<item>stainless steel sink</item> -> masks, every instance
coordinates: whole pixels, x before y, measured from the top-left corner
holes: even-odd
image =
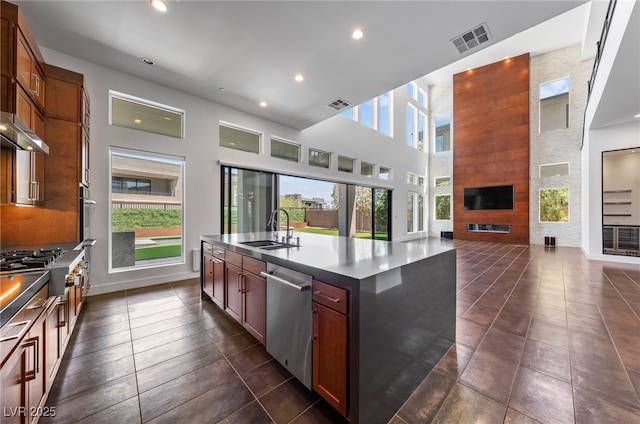
[[[275,241],[271,240],[257,240],[253,241],[240,242],[240,244],[247,245],[247,246],[259,248],[265,250],[272,250],[284,248],[295,247],[294,245]]]

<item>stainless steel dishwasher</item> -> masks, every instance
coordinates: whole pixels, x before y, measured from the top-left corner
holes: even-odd
[[[286,368],[301,382],[311,390],[312,379],[312,277],[308,275],[286,268],[269,263],[267,263],[267,272],[261,272],[267,281],[266,340],[266,349],[276,360]]]

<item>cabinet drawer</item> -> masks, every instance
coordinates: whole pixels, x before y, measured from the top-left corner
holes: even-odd
[[[242,260],[243,256],[240,254],[226,249],[225,254],[225,261],[234,265],[240,268],[242,268]]]
[[[347,290],[315,280],[313,282],[313,301],[321,304],[343,314],[347,314],[348,310],[347,299]]]
[[[225,251],[223,248],[216,246],[212,246],[212,256],[213,256],[221,260],[225,260]]]
[[[203,243],[202,245],[203,253],[212,254],[213,254],[213,247],[211,244],[207,243]]]
[[[260,273],[266,271],[266,263],[264,262],[250,257],[244,256],[243,261],[243,270],[244,270],[253,274],[260,276]]]

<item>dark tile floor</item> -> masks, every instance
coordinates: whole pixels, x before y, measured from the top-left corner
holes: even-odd
[[[640,266],[587,261],[578,249],[456,241],[458,270],[457,331],[456,343],[391,420],[393,424],[413,423],[640,423]],[[198,279],[90,297],[84,307],[47,403],[57,408],[57,417],[40,420],[44,423],[134,423],[138,422],[169,423],[339,423],[343,421],[325,402],[306,390],[239,325],[211,303],[200,299]]]

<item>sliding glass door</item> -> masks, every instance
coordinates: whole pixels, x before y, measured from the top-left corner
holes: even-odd
[[[272,210],[276,207],[277,191],[277,175],[273,173],[223,166],[222,171],[223,195],[222,234],[235,233],[260,232],[267,231],[269,217]]]
[[[267,224],[271,213],[277,206],[287,210],[293,230],[302,233],[306,232],[319,234],[338,235],[341,224],[346,228],[352,229],[352,236],[380,240],[390,240],[390,203],[391,191],[386,189],[349,185],[246,169],[222,166],[222,191],[223,195],[222,212],[222,234],[271,231]],[[343,207],[348,207],[354,214],[339,214],[341,202]],[[350,186],[353,196],[341,196]],[[338,200],[343,197],[343,201]]]

